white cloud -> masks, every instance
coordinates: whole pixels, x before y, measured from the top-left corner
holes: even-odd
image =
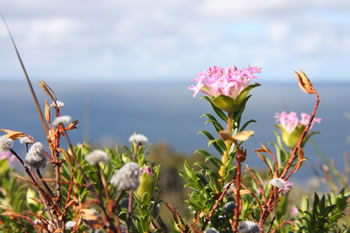
[[[36,47],[41,46],[45,44],[48,44],[52,46],[58,45],[64,42],[66,42],[73,38],[73,33],[77,33],[80,29],[81,25],[73,19],[56,17],[54,18],[39,19],[35,19],[29,23],[27,30],[27,36],[28,44]]]
[[[276,23],[272,23],[268,24],[267,28],[268,38],[272,41],[277,43],[282,41],[286,39],[288,36],[289,30],[289,26],[287,23],[283,23],[280,22]]]
[[[315,76],[327,73],[327,71],[320,71],[319,67],[326,67],[330,64],[340,70],[338,58],[348,58],[350,47],[350,24],[348,20],[350,12],[350,2],[346,0],[272,0],[268,1],[252,0],[214,0],[196,1],[174,0],[125,1],[109,0],[94,1],[40,0],[13,0],[0,2],[0,7],[5,15],[19,47],[32,71],[37,76],[48,76],[43,71],[67,77],[73,74],[92,77],[97,74],[104,77],[123,76],[127,78],[144,76],[158,78],[181,76],[192,76],[201,70],[213,65],[225,66],[232,65],[245,66],[249,64],[266,66],[265,71],[270,72],[274,69],[281,73],[283,69],[293,69],[300,66],[302,62],[311,69]],[[8,38],[4,28],[0,26],[0,61],[8,61]],[[1,77],[12,73],[3,69],[0,72]]]

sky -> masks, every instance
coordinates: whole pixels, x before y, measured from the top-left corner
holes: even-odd
[[[0,12],[6,19],[31,78],[37,80],[94,81],[98,80],[117,81],[185,81],[193,79],[199,72],[215,65],[222,67],[235,65],[239,68],[256,65],[263,68],[259,77],[267,81],[295,81],[294,70],[303,69],[313,81],[350,81],[348,70],[350,58],[350,0],[190,0],[101,0],[97,1],[89,0],[2,0],[0,4]],[[4,24],[0,22],[0,80],[23,80],[23,76]]]

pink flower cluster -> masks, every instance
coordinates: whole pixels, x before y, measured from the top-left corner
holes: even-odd
[[[293,132],[296,127],[300,124],[307,126],[309,123],[311,119],[311,115],[305,113],[301,113],[301,120],[299,120],[297,114],[294,112],[290,112],[288,115],[288,113],[284,111],[280,113],[276,113],[275,116],[276,122],[279,122],[285,130],[289,133]],[[321,119],[322,118],[314,118],[312,125],[315,122],[320,123]]]
[[[250,67],[240,70],[235,66],[226,68],[222,68],[214,66],[205,71],[199,73],[196,78],[191,81],[198,84],[189,86],[189,90],[194,91],[193,98],[200,92],[204,92],[203,93],[209,96],[214,97],[221,95],[229,96],[234,100],[239,94],[239,93],[249,85],[251,79],[256,79],[255,73],[261,73],[261,68],[256,66]]]

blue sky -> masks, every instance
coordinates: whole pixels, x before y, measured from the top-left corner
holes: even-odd
[[[72,1],[64,0],[8,0],[0,2],[1,13],[5,16],[32,79],[59,80],[81,80],[146,81],[150,80],[173,81],[182,81],[191,80],[198,72],[215,65],[222,67],[236,65],[240,68],[256,64],[264,69],[259,77],[268,81],[294,81],[293,71],[302,68],[314,81],[349,81],[350,77],[347,71],[350,59],[350,0],[270,0],[266,1],[256,0],[147,0],[143,1],[135,0],[122,1],[118,0],[76,0]],[[24,79],[4,26],[0,23],[0,80],[13,79]]]

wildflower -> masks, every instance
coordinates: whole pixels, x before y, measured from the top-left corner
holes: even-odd
[[[238,228],[238,232],[241,233],[260,233],[260,227],[255,223],[251,221],[245,221],[241,223]]]
[[[4,135],[0,137],[0,152],[6,152],[10,150],[13,145],[13,140],[9,138],[5,135]]]
[[[53,101],[50,106],[50,107],[55,108],[57,108],[62,109],[64,107],[64,103],[60,101]]]
[[[283,180],[285,179],[277,178],[275,178],[271,180],[270,181],[269,183],[273,186],[279,188],[277,189],[285,190],[290,187],[287,187],[287,181]]]
[[[30,148],[25,158],[25,162],[28,166],[39,169],[41,167],[45,167],[46,165],[46,158],[44,146],[39,142],[35,142]]]
[[[65,228],[67,229],[71,229],[75,227],[76,223],[77,222],[72,221],[68,221],[67,223],[66,221]]]
[[[35,141],[30,137],[23,137],[19,139],[20,143],[25,144],[33,144]]]
[[[90,165],[95,165],[101,162],[107,163],[109,160],[109,158],[105,151],[99,150],[94,150],[86,156],[86,159]]]
[[[134,134],[130,136],[129,141],[131,143],[135,143],[137,145],[141,146],[145,146],[148,142],[148,138],[145,136],[141,134]]]
[[[206,233],[220,233],[214,228],[209,228],[209,229],[204,232]]]
[[[134,191],[138,188],[140,183],[139,178],[139,167],[137,163],[133,162],[130,162],[126,164],[112,176],[112,178],[110,182],[120,190],[127,191]]]
[[[255,73],[259,73],[262,69],[259,67],[249,67],[245,69],[239,70],[235,66],[226,68],[222,68],[215,66],[205,71],[199,73],[196,78],[191,81],[198,84],[189,86],[189,90],[194,91],[193,98],[200,92],[202,92],[211,98],[211,102],[217,107],[229,113],[231,113],[240,109],[245,101],[248,94],[251,89],[255,87],[261,85],[256,83],[254,84],[250,84],[250,79],[256,79]]]
[[[140,176],[144,174],[145,173],[149,175],[150,176],[152,176],[152,170],[150,166],[146,166],[145,168],[140,168]]]
[[[302,133],[309,123],[311,119],[311,115],[305,113],[301,113],[301,117],[300,121],[296,113],[292,112],[288,113],[284,111],[280,113],[276,113],[275,116],[276,122],[280,122],[277,126],[280,130],[282,135],[282,139],[287,146],[288,147],[292,149],[296,146],[302,134]],[[311,127],[315,122],[320,123],[321,119],[322,118],[314,118]]]
[[[248,87],[251,79],[256,79],[256,76],[254,76],[254,73],[260,73],[261,68],[256,66],[247,68],[242,70],[238,70],[236,66],[226,68],[222,68],[215,66],[205,71],[199,73],[196,78],[191,81],[198,83],[189,87],[189,90],[194,91],[193,97],[195,97],[200,91],[207,95],[211,97],[216,97],[222,95],[224,95],[234,99],[239,95],[241,91]]]
[[[56,126],[60,124],[63,124],[64,125],[69,123],[72,119],[70,116],[66,115],[65,116],[61,116],[56,118],[53,123],[54,126]]]
[[[140,198],[142,198],[143,194],[146,193],[152,194],[154,184],[152,176],[152,171],[150,167],[148,166],[147,166],[143,168],[140,168],[140,177],[139,175],[140,184],[135,194]],[[151,194],[150,196],[152,196]]]

